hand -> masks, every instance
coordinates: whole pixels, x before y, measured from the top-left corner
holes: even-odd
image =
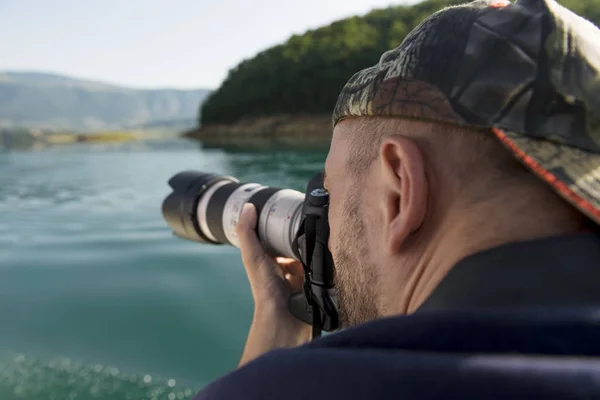
[[[303,282],[303,268],[301,263],[292,259],[284,258],[273,258],[266,254],[256,234],[257,217],[256,208],[249,203],[244,206],[240,219],[237,224],[236,231],[240,244],[242,258],[248,277],[255,304],[254,317],[242,358],[240,362],[240,366],[256,358],[273,349],[285,347],[294,347],[307,342],[311,339],[312,330],[311,326],[297,319],[289,312],[288,301],[292,293],[301,292]]]

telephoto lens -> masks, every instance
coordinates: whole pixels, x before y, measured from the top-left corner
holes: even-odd
[[[231,176],[192,171],[186,171],[173,176],[168,182],[173,191],[163,202],[162,211],[164,218],[177,236],[202,243],[215,244],[228,244],[239,248],[239,242],[235,228],[245,203],[252,203],[256,208],[258,217],[257,234],[266,252],[273,257],[286,257],[300,260],[293,243],[301,223],[303,205],[305,194],[295,190],[269,187],[256,183],[244,183]]]

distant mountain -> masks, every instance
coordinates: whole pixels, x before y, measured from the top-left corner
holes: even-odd
[[[199,105],[211,91],[206,89],[188,90],[166,89],[134,89],[105,83],[83,80],[60,75],[29,72],[0,72],[0,127],[24,127],[62,129],[86,131],[152,126],[186,125],[193,126],[197,124]]]

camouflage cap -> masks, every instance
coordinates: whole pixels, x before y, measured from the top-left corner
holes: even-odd
[[[383,54],[378,64],[355,74],[341,91],[333,115],[334,125],[346,117],[361,116],[394,116],[489,128],[512,152],[538,176],[547,182],[563,197],[600,225],[600,31],[595,25],[551,0],[521,0],[513,5],[507,1],[478,0],[467,4],[447,8],[429,17],[409,34],[400,46]]]

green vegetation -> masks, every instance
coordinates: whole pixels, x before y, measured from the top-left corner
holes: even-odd
[[[330,114],[336,102],[338,93],[350,77],[359,70],[375,64],[382,53],[399,45],[410,30],[431,14],[446,6],[464,3],[468,0],[427,0],[414,6],[398,6],[373,11],[363,17],[354,17],[338,21],[328,26],[309,31],[302,35],[294,35],[285,43],[263,51],[251,59],[245,60],[231,70],[220,88],[211,94],[201,106],[200,124],[231,123],[248,118],[279,115]],[[558,0],[562,5],[598,24],[600,23],[600,0]]]
[[[135,141],[142,141],[163,140],[170,137],[174,138],[180,135],[181,131],[175,130],[167,130],[161,128],[138,130],[112,130],[91,132],[59,131],[36,129],[14,128],[9,129],[5,128],[0,128],[0,150],[9,149],[29,149],[33,147],[45,147],[61,145],[70,145],[78,143],[107,144],[105,143],[119,143]]]
[[[207,95],[209,90],[178,90],[170,89],[148,90],[139,90],[95,82],[86,81],[58,75],[20,72],[0,72],[0,128],[14,128],[18,127],[63,130],[72,130],[84,132],[121,129],[153,129],[160,128],[185,130],[195,125],[197,118],[197,106]]]

